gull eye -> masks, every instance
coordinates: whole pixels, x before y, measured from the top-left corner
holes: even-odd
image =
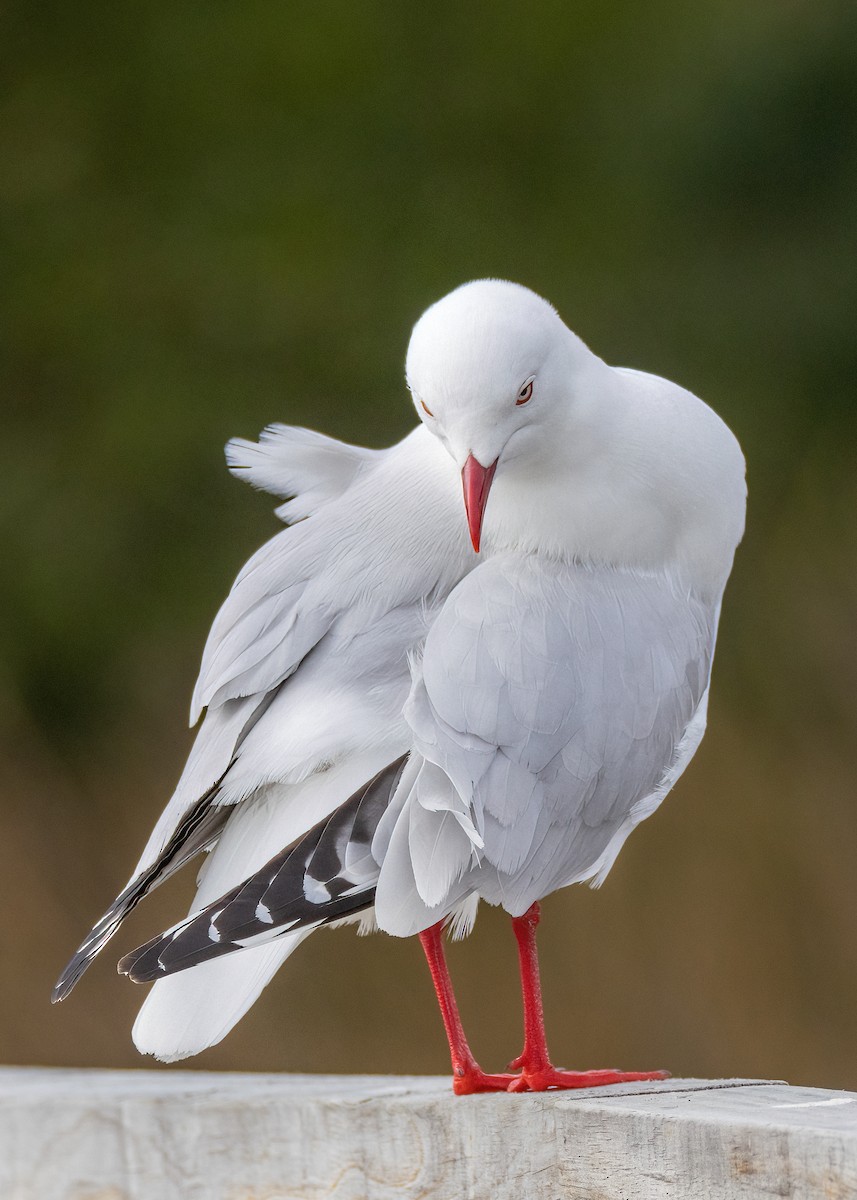
[[[420,400],[421,407],[430,418],[434,416],[433,412],[427,406],[424,401]]]
[[[525,405],[532,398],[534,379],[530,378],[520,389],[516,399],[516,405],[519,406]]]

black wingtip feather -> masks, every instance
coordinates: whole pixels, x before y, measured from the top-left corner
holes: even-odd
[[[52,992],[51,1004],[59,1003],[67,997],[93,961],[141,899],[217,839],[229,815],[228,808],[218,808],[213,805],[219,786],[219,780],[199,799],[173,834],[161,854],[152,866],[132,880],[93,927],[62,972]]]
[[[122,892],[94,926],[63,970],[52,992],[51,1004],[59,1003],[67,997],[100,951],[112,937],[125,917],[138,902],[144,892],[144,883],[140,881],[129,886]]]
[[[136,983],[151,982],[219,956],[246,948],[248,940],[259,938],[264,941],[298,930],[329,923],[362,912],[374,903],[375,879],[349,879],[344,863],[344,849],[355,841],[368,851],[374,831],[397,787],[407,756],[403,756],[383,769],[333,813],[279,853],[252,876],[172,929],[122,957],[117,969]],[[310,899],[313,888],[320,888],[325,899]],[[259,917],[260,905],[267,916]]]

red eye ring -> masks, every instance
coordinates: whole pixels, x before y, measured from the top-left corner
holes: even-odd
[[[531,378],[520,390],[516,402],[516,406],[521,406],[529,402],[533,393],[533,385],[534,381]]]
[[[433,418],[434,414],[428,407],[422,399],[420,402],[421,406],[427,415]]]

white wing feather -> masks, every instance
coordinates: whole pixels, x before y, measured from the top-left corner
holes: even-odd
[[[382,452],[348,444],[309,429],[276,423],[267,427],[256,442],[238,438],[232,439],[226,446],[227,465],[232,473],[256,488],[289,500],[275,510],[279,518],[290,524],[305,518],[345,492],[362,468],[369,466]]]

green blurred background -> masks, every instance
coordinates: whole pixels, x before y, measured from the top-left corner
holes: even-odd
[[[549,1026],[557,1060],[571,1066],[669,1067],[678,1074],[784,1077],[792,1082],[857,1087],[857,832],[855,727],[857,260],[857,6],[814,1],[534,0],[527,3],[295,2],[119,5],[88,1],[7,6],[4,12],[0,190],[3,205],[0,747],[2,788],[0,1058],[17,1063],[141,1065],[128,1036],[140,992],[113,972],[117,955],[172,922],[191,896],[192,878],[172,882],[145,904],[65,1005],[50,1009],[49,989],[72,949],[125,879],[191,745],[185,715],[206,628],[243,559],[276,528],[271,504],[226,475],[221,445],[276,418],[375,446],[398,440],[414,422],[402,381],[409,326],[429,303],[468,278],[497,274],[533,286],[606,360],[662,373],[704,396],[735,429],[749,457],[750,523],[725,603],[708,736],[694,764],[664,808],[632,838],[602,892],[574,888],[548,900],[542,940]],[[417,944],[343,931],[321,934],[299,952],[232,1036],[193,1066],[324,1071],[446,1071],[445,1044]],[[520,1016],[511,932],[490,910],[451,960],[477,1055],[496,1068],[520,1049]]]

